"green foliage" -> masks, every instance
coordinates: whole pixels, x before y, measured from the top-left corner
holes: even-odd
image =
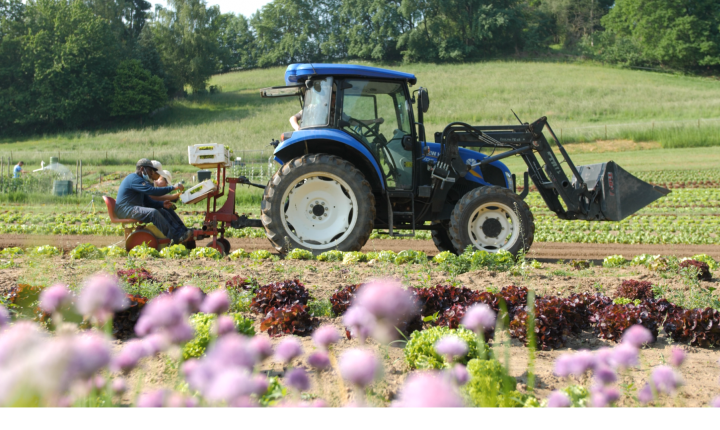
[[[590,394],[587,388],[581,385],[570,385],[560,390],[567,395],[571,402],[571,407],[588,407],[590,400]]]
[[[136,246],[130,250],[128,254],[130,257],[143,259],[152,258],[159,258],[160,256],[159,252],[155,249],[151,247],[144,243],[142,245]]]
[[[353,252],[348,252],[344,253],[342,260],[342,264],[349,265],[357,264],[358,263],[367,261],[367,256],[361,252],[355,251],[351,251]]]
[[[280,380],[276,375],[267,379],[269,384],[267,392],[261,396],[258,402],[262,407],[270,407],[275,405],[281,401],[287,394],[287,389],[281,385]]]
[[[467,368],[470,378],[469,382],[462,388],[464,392],[472,405],[478,407],[523,407],[528,400],[528,396],[522,394],[515,390],[516,382],[515,378],[509,376],[504,368],[497,359],[482,360],[478,359],[474,359],[469,361]]]
[[[420,251],[409,250],[405,250],[398,253],[395,259],[395,264],[399,265],[406,264],[426,264],[428,260],[427,261],[427,256],[424,252]]]
[[[22,248],[16,247],[11,247],[3,249],[0,253],[0,256],[5,257],[15,257],[20,256],[24,254],[24,250]]]
[[[638,299],[635,299],[635,300],[623,297],[619,297],[614,299],[613,300],[613,304],[617,304],[622,305],[632,304],[636,306],[638,306],[642,301]]]
[[[107,247],[100,248],[99,250],[104,256],[113,258],[124,257],[128,256],[128,252],[123,248],[116,246],[112,245]]]
[[[405,359],[410,368],[416,369],[440,369],[448,366],[446,360],[435,351],[434,347],[435,343],[443,337],[449,335],[456,335],[467,343],[468,347],[468,353],[457,361],[462,363],[466,363],[470,360],[478,357],[477,337],[474,333],[464,328],[452,329],[441,326],[436,326],[425,330],[413,332],[404,349]]]
[[[244,259],[250,257],[250,253],[247,252],[243,249],[241,248],[236,250],[229,254],[229,258],[232,260]]]
[[[268,259],[272,257],[272,255],[269,251],[265,250],[257,250],[250,253],[250,258],[254,260],[263,260]]]
[[[607,257],[603,261],[603,267],[610,268],[623,267],[629,263],[622,255],[612,255]]]
[[[221,259],[222,255],[217,249],[209,247],[199,247],[190,251],[189,256],[191,258],[196,258],[194,259],[200,258]]]
[[[299,248],[295,248],[287,254],[286,258],[293,260],[311,260],[314,258],[312,252],[304,249]]]
[[[200,357],[205,354],[206,350],[215,337],[214,327],[217,316],[214,314],[196,313],[190,317],[190,322],[195,332],[195,337],[184,345],[182,351],[184,360]],[[248,336],[255,336],[252,320],[248,320],[239,314],[231,314],[234,320],[237,331],[241,334]]]
[[[43,245],[31,249],[29,254],[34,257],[51,257],[61,255],[62,252],[57,247],[50,245]]]
[[[719,268],[720,268],[720,263],[719,263],[707,254],[699,254],[692,256],[691,259],[699,261],[708,264],[710,270],[715,270]],[[682,261],[685,259],[681,260]]]
[[[636,266],[640,265],[644,266],[648,266],[656,261],[660,258],[660,255],[641,254],[632,258],[630,262],[630,266]]]
[[[343,251],[331,250],[329,251],[324,252],[317,256],[317,260],[320,261],[333,262],[342,261],[344,255]]]
[[[433,262],[438,263],[454,263],[457,258],[457,257],[453,252],[449,251],[442,251],[434,256],[432,260]]]
[[[695,282],[689,283],[688,290],[673,288],[662,284],[653,286],[653,293],[655,298],[664,298],[671,303],[686,309],[703,309],[709,307],[720,311],[720,300],[714,295],[712,291],[697,285],[697,278],[693,278]]]
[[[308,302],[308,312],[311,316],[316,317],[328,317],[332,318],[334,315],[331,302],[327,299],[323,299],[321,300],[313,300]]]
[[[190,251],[182,244],[177,244],[175,245],[167,246],[160,251],[159,255],[164,258],[179,259],[183,258],[189,255]]]
[[[70,258],[74,260],[77,259],[95,259],[102,258],[104,255],[97,247],[91,244],[88,243],[79,245],[70,252]]]
[[[376,259],[381,262],[385,262],[394,263],[397,256],[396,252],[390,251],[380,251],[377,255]]]
[[[162,79],[153,75],[147,70],[143,68],[141,62],[137,60],[125,60],[118,65],[114,81],[114,93],[110,107],[112,116],[118,116],[135,117],[145,115],[164,105],[166,98],[166,89]]]

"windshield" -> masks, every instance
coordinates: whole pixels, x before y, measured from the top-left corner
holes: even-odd
[[[331,94],[332,94],[333,78],[326,78],[312,81],[310,86],[306,92],[302,117],[302,129],[307,128],[321,126],[327,126],[329,123]]]

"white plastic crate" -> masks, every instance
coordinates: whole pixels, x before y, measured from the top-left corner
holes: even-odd
[[[181,201],[185,204],[190,204],[195,203],[202,200],[210,193],[211,193],[217,189],[217,185],[210,180],[206,180],[187,190],[181,194]]]
[[[231,166],[231,157],[229,149],[225,145],[214,143],[210,143],[208,144],[197,144],[188,147],[189,164],[201,168],[210,168],[217,167],[218,164],[222,164],[226,167]]]

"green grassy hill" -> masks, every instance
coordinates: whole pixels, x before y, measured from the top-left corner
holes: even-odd
[[[452,121],[463,121],[475,124],[516,123],[510,109],[514,109],[525,122],[545,115],[566,143],[608,138],[659,142],[665,147],[720,145],[720,82],[712,79],[627,70],[591,65],[520,62],[487,62],[461,65],[406,64],[393,68],[418,75],[419,85],[429,89],[431,103],[426,118],[428,137]],[[30,162],[36,164],[58,153],[66,163],[82,158],[85,164],[128,164],[142,156],[154,156],[166,163],[185,164],[187,145],[212,142],[227,144],[237,152],[261,150],[265,153],[246,153],[246,158],[266,159],[270,154],[269,141],[290,128],[287,119],[299,109],[298,100],[268,100],[260,98],[258,88],[283,85],[284,67],[224,74],[213,77],[210,84],[221,86],[222,93],[172,101],[167,108],[143,123],[105,131],[73,132],[0,141],[0,155]]]

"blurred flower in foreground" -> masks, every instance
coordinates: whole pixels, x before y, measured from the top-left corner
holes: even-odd
[[[547,407],[557,408],[558,407],[571,407],[571,402],[568,396],[564,393],[556,390],[549,395],[548,400]]]
[[[471,330],[477,333],[481,330],[486,331],[494,329],[496,320],[496,313],[486,304],[480,303],[469,307],[462,320],[462,325]]]
[[[330,367],[330,361],[327,352],[323,351],[315,351],[308,357],[307,361],[309,365],[319,370],[322,370]]]
[[[329,325],[325,325],[320,327],[313,333],[312,338],[315,344],[319,347],[327,350],[330,346],[338,341],[340,337],[338,331],[335,327]]]
[[[355,308],[362,308],[374,317],[376,321],[373,328],[370,318],[365,317],[366,321],[364,324],[360,321],[351,324],[350,317],[346,314],[346,325],[353,327],[360,332],[357,336],[364,338],[366,332],[372,332],[373,338],[385,344],[397,338],[398,334],[396,327],[417,313],[417,307],[412,298],[412,294],[403,288],[399,283],[387,281],[377,281],[364,285],[359,292],[352,307],[347,311],[349,312]]]
[[[220,314],[224,313],[228,311],[230,307],[230,301],[226,291],[224,290],[216,290],[208,295],[205,299],[200,307],[200,310],[205,313],[209,313]]]
[[[105,274],[97,274],[89,278],[79,296],[77,303],[77,309],[81,315],[93,317],[98,323],[102,325],[112,316],[114,312],[124,309],[127,305],[126,295],[120,287],[116,278]]]
[[[670,359],[670,363],[674,366],[676,367],[680,367],[683,363],[685,359],[685,353],[681,348],[677,347],[673,347],[671,351]]]
[[[652,333],[646,328],[641,325],[636,324],[627,329],[624,333],[622,337],[622,343],[629,344],[639,349],[643,344],[652,343],[654,340]]]
[[[358,349],[351,349],[342,354],[339,362],[340,372],[343,378],[355,386],[361,388],[368,386],[382,374],[382,366],[378,359],[372,352]]]
[[[286,384],[300,392],[307,391],[310,387],[310,381],[306,372],[301,368],[295,368],[290,370],[285,377]]]
[[[222,315],[217,318],[215,329],[219,337],[226,334],[235,332],[235,323],[232,317],[227,315]]]
[[[303,351],[302,346],[299,340],[294,337],[288,337],[281,342],[277,347],[275,353],[275,358],[281,362],[285,364],[289,364],[293,359],[302,355]]]
[[[9,323],[10,319],[10,317],[8,311],[2,306],[0,306],[0,330],[1,330]]]
[[[52,314],[59,310],[60,307],[68,302],[70,298],[70,292],[64,284],[56,284],[42,291],[39,298],[39,305],[42,310],[48,314]]]
[[[393,403],[393,407],[463,407],[462,399],[454,385],[444,378],[433,372],[417,372],[409,375],[401,390],[397,401]]]
[[[468,351],[468,347],[465,341],[454,335],[449,335],[443,337],[435,343],[434,347],[438,354],[445,356],[448,362],[451,363],[455,357],[460,357],[465,355]]]

